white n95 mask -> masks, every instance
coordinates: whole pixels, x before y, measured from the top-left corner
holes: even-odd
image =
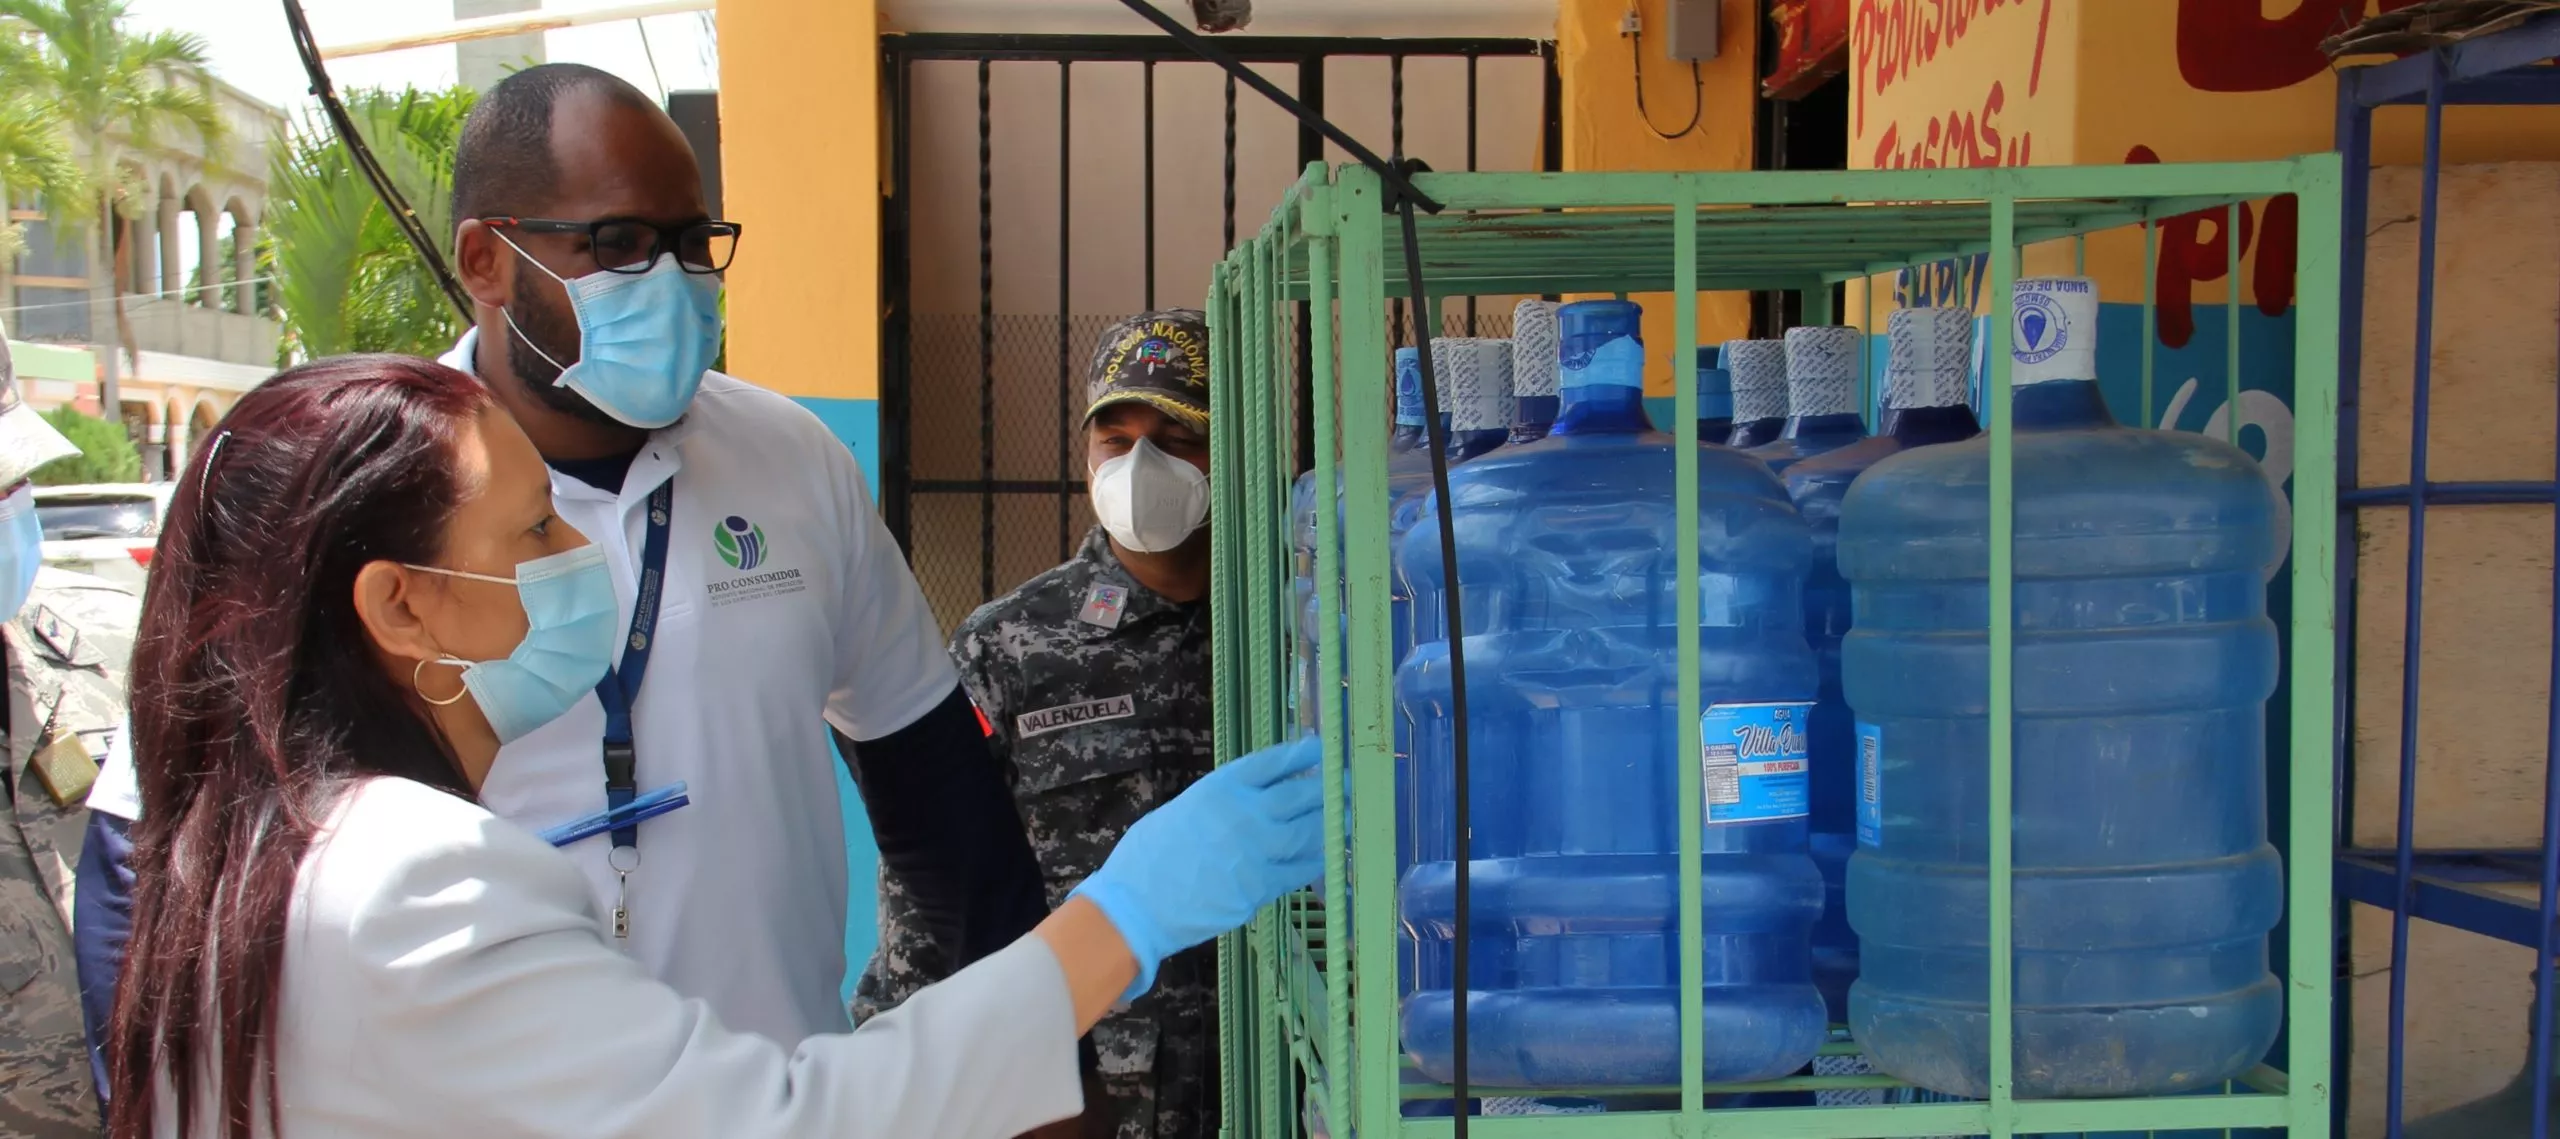
[[[1206,520],[1209,502],[1207,477],[1192,465],[1167,455],[1142,438],[1125,454],[1105,461],[1092,472],[1091,493],[1098,519],[1113,538],[1130,551],[1142,553],[1171,551],[1190,537]]]

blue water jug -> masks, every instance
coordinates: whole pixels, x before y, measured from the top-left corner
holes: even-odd
[[[1430,359],[1451,420],[1446,461],[1453,468],[1507,444],[1513,434],[1516,405],[1512,342],[1503,338],[1435,338]],[[1433,574],[1411,573],[1411,564],[1399,557],[1391,573],[1392,661],[1401,666],[1418,644],[1446,637],[1445,601],[1438,592],[1437,518],[1430,511],[1431,474],[1427,450],[1410,456],[1402,471],[1391,463],[1389,534],[1390,550],[1402,550],[1408,534],[1420,528],[1427,533]],[[1410,756],[1415,725],[1400,708],[1393,722],[1398,760],[1399,809],[1407,823],[1399,841],[1399,876],[1412,865],[1409,837],[1419,828],[1412,788]],[[1455,960],[1447,942],[1408,945],[1413,972],[1400,992],[1411,993],[1417,984],[1449,987]],[[1480,944],[1470,961],[1471,976],[1498,977],[1510,946],[1503,941],[1479,938]]]
[[[1547,435],[1558,414],[1559,346],[1557,320],[1558,303],[1528,298],[1515,306],[1511,336],[1516,423],[1512,435],[1513,442],[1529,442]]]
[[[1466,622],[1471,768],[1471,946],[1508,946],[1493,975],[1472,967],[1467,987],[1471,1079],[1488,1087],[1528,1088],[1676,1083],[1679,1066],[1676,764],[1705,765],[1704,905],[1705,1021],[1705,1079],[1767,1080],[1800,1070],[1824,1041],[1826,1016],[1809,974],[1809,932],[1822,907],[1822,881],[1807,852],[1803,722],[1817,689],[1817,670],[1802,633],[1801,585],[1811,539],[1767,465],[1725,448],[1698,447],[1701,724],[1679,723],[1673,440],[1652,428],[1642,407],[1642,353],[1636,305],[1604,300],[1561,310],[1561,417],[1548,439],[1495,451],[1450,472]],[[1426,951],[1455,938],[1454,730],[1448,644],[1421,644],[1398,672],[1398,699],[1413,723],[1415,865],[1400,885],[1400,917]],[[1453,1068],[1454,987],[1429,974],[1405,1003],[1405,1046],[1424,1074],[1445,1081]],[[1440,588],[1438,533],[1426,525],[1406,536],[1399,561]]]
[[[1489,338],[1438,338],[1432,342],[1432,364],[1452,415],[1447,458],[1451,466],[1468,461],[1511,442],[1517,401],[1514,390],[1512,341]],[[1416,644],[1446,638],[1444,602],[1425,583],[1398,569],[1393,589],[1398,609],[1394,659],[1400,663]],[[1400,549],[1406,533],[1429,521],[1423,513],[1423,494],[1431,488],[1427,466],[1399,493],[1390,514],[1390,549]]]
[[[1338,685],[1329,702],[1318,698],[1321,681],[1319,639],[1322,627],[1316,591],[1316,552],[1319,493],[1312,470],[1293,483],[1293,585],[1300,636],[1295,660],[1296,676],[1293,722],[1301,735],[1320,731],[1327,711],[1348,720],[1349,690]],[[1430,456],[1419,350],[1401,347],[1395,351],[1396,411],[1387,451],[1387,478],[1391,517],[1409,516],[1430,484]],[[1410,646],[1413,605],[1400,575],[1391,574],[1391,642],[1398,657]],[[1398,868],[1410,865],[1410,795],[1405,765],[1399,759],[1395,816],[1404,821],[1397,829]],[[1410,939],[1400,937],[1399,969],[1403,991],[1411,991],[1417,964]],[[1346,576],[1337,576],[1334,586],[1346,636],[1350,623]],[[1397,755],[1405,753],[1409,736],[1400,718],[1395,725]],[[1330,498],[1338,525],[1342,517],[1343,503],[1339,488]]]
[[[1735,422],[1730,373],[1723,367],[1721,346],[1701,345],[1696,349],[1695,372],[1697,388],[1697,441],[1722,444],[1730,440]]]
[[[1733,421],[1726,445],[1744,450],[1779,440],[1787,424],[1788,406],[1786,349],[1782,340],[1734,340],[1725,341],[1721,354],[1733,400]]]
[[[1293,596],[1300,636],[1294,660],[1296,675],[1293,702],[1293,721],[1302,732],[1313,732],[1320,720],[1313,694],[1317,685],[1316,646],[1320,626],[1315,592],[1318,494],[1315,471],[1301,474],[1292,485],[1292,550]],[[1418,350],[1407,346],[1394,351],[1395,412],[1387,450],[1392,470],[1396,459],[1428,443]]]
[[[2010,335],[2014,377],[2014,815],[2015,1077],[2020,1098],[2170,1095],[2220,1083],[2261,1061],[2279,1030],[2283,995],[2268,968],[2268,936],[2282,912],[2282,864],[2266,837],[2265,704],[2278,678],[2278,639],[2266,607],[2266,582],[2284,555],[2277,494],[2248,455],[2217,438],[2118,426],[2095,383],[2097,291],[2085,278],[2021,280]],[[1853,1032],[1878,1068],[1929,1090],[1980,1098],[1988,1089],[1988,688],[1989,444],[1980,437],[1890,456],[1855,481],[1842,504],[1838,558],[1853,591],[1854,626],[1843,644],[1843,680],[1859,730],[1858,849],[1849,866],[1846,900],[1863,952],[1849,1007]]]
[[[1464,462],[1508,442],[1514,423],[1513,367],[1511,345],[1508,339],[1455,337],[1433,340],[1433,361],[1451,418],[1448,451],[1449,463]]]
[[[1858,941],[1848,922],[1844,896],[1846,866],[1856,844],[1856,737],[1853,718],[1842,692],[1841,645],[1852,619],[1851,593],[1837,566],[1840,503],[1855,479],[1876,462],[1909,448],[1970,438],[1980,431],[1970,405],[1973,318],[1956,309],[1920,308],[1896,311],[1888,318],[1887,403],[1881,433],[1790,466],[1783,475],[1790,496],[1814,534],[1814,557],[1805,592],[1807,635],[1821,665],[1822,691],[1811,720],[1811,845],[1828,893],[1824,917],[1814,930],[1814,975],[1835,1023],[1846,1023],[1848,989],[1858,972]]]
[[[1837,326],[1808,326],[1788,330],[1784,341],[1787,373],[1788,417],[1780,438],[1750,449],[1780,473],[1796,462],[1832,451],[1867,437],[1859,402],[1863,331]]]
[[[1388,448],[1390,457],[1429,444],[1429,416],[1422,386],[1421,349],[1413,346],[1397,347],[1393,352],[1395,392],[1394,426]],[[1444,399],[1440,408],[1441,421],[1445,426],[1448,409]]]

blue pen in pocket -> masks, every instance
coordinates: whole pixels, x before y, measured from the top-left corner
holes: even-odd
[[[538,836],[555,847],[564,847],[594,836],[664,815],[689,804],[686,782],[678,782],[635,797],[631,802],[619,808],[601,811],[538,832]]]

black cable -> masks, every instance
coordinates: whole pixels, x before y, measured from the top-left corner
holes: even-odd
[[[1635,103],[1641,121],[1657,137],[1665,141],[1676,141],[1693,133],[1701,123],[1703,111],[1703,75],[1698,61],[1690,60],[1693,82],[1693,114],[1688,123],[1675,133],[1666,133],[1654,125],[1646,108],[1642,66],[1642,33],[1638,31],[1627,35],[1633,57],[1633,82]]]
[[[1125,6],[1171,36],[1200,58],[1215,65],[1342,148],[1362,164],[1378,172],[1397,191],[1410,197],[1417,208],[1436,215],[1443,209],[1441,203],[1411,186],[1400,172],[1374,152],[1208,40],[1144,0],[1120,0]]]
[[[1454,1139],[1466,1139],[1469,1131],[1468,1090],[1468,1013],[1471,832],[1469,723],[1463,645],[1464,633],[1448,469],[1448,427],[1441,421],[1436,373],[1427,344],[1417,329],[1418,356],[1444,579],[1443,596],[1452,684],[1454,819],[1456,833],[1455,890],[1454,998],[1452,1103]],[[1124,5],[1151,21],[1197,54],[1253,88],[1350,153],[1388,184],[1385,205],[1397,212],[1401,230],[1406,281],[1417,318],[1430,309],[1418,246],[1417,208],[1437,214],[1442,206],[1413,187],[1407,173],[1428,169],[1420,163],[1402,159],[1388,163],[1215,46],[1143,0],[1122,0]],[[1348,1130],[1348,1121],[1335,1121],[1334,1126]]]
[[[360,173],[467,324],[475,319],[473,304],[439,250],[434,239],[368,147],[335,92],[299,0],[281,0],[298,57],[310,82],[310,93],[318,100],[329,123],[347,148]]]
[[[1448,472],[1448,426],[1440,416],[1439,390],[1428,346],[1419,356],[1440,551],[1444,577],[1443,600],[1448,632],[1446,643],[1452,682],[1454,829],[1456,835],[1454,921],[1457,933],[1452,950],[1454,1012],[1452,1102],[1455,1139],[1468,1136],[1468,1015],[1470,920],[1471,818],[1468,713],[1461,593]],[[1398,195],[1395,200],[1404,244],[1404,264],[1408,286],[1417,302],[1417,312],[1430,311],[1419,254],[1415,203]]]

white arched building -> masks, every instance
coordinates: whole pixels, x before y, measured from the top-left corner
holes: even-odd
[[[149,147],[124,146],[125,193],[117,208],[115,261],[92,274],[96,250],[88,226],[54,226],[38,208],[15,209],[25,246],[13,263],[0,263],[0,326],[6,327],[27,400],[43,408],[69,404],[100,415],[100,355],[116,338],[94,318],[93,281],[111,280],[121,296],[128,339],[120,348],[119,410],[144,451],[146,477],[159,478],[183,464],[188,442],[220,417],[236,397],[275,371],[280,329],[256,261],[257,238],[267,209],[270,166],[288,131],[285,113],[217,80],[213,92],[227,124],[226,136],[211,154],[190,131],[159,131]]]

